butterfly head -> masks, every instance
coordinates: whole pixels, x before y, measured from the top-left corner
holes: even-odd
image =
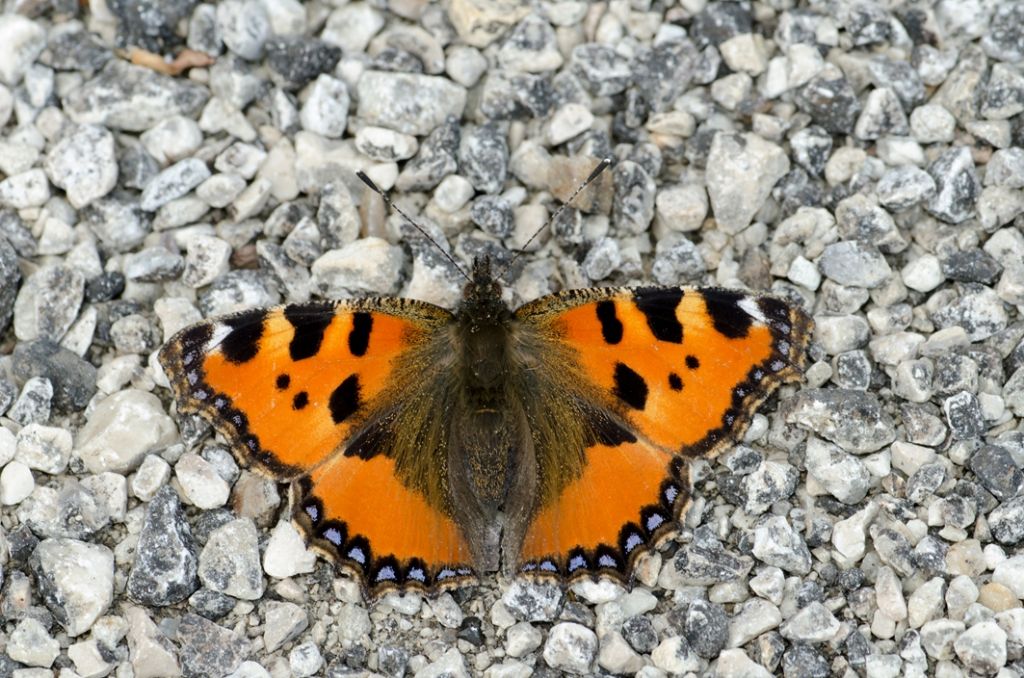
[[[470,279],[463,289],[463,297],[460,311],[467,316],[486,324],[491,324],[499,322],[509,315],[510,311],[502,299],[502,288],[492,271],[491,261],[489,257],[477,257],[473,263]]]

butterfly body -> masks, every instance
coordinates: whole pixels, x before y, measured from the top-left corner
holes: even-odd
[[[746,427],[757,406],[781,383],[799,378],[811,326],[805,313],[778,300],[726,290],[671,288],[599,288],[561,292],[510,310],[486,260],[478,260],[455,313],[423,302],[392,298],[324,302],[251,311],[198,324],[175,335],[159,354],[181,411],[200,414],[228,439],[240,460],[291,486],[293,518],[316,548],[360,578],[370,595],[397,588],[444,589],[498,568],[569,579],[598,574],[628,581],[637,557],[674,534],[689,497],[688,458],[717,453]]]

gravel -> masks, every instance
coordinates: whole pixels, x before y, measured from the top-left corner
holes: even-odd
[[[270,676],[353,675],[526,677],[533,675],[901,676],[1024,675],[1024,292],[1024,3],[774,2],[601,3],[482,0],[299,3],[295,0],[111,0],[105,3],[14,3],[0,19],[0,541],[4,645],[0,675]],[[694,461],[695,496],[680,535],[639,565],[631,592],[606,582],[572,586],[486,576],[480,585],[427,600],[414,593],[367,604],[352,581],[336,577],[289,522],[285,489],[239,467],[200,420],[176,415],[154,353],[173,332],[203,317],[287,301],[397,294],[450,306],[458,300],[460,279],[442,254],[380,205],[353,174],[362,169],[456,258],[508,261],[604,156],[613,166],[533,241],[507,277],[515,304],[567,287],[614,284],[713,285],[769,290],[804,306],[816,321],[805,384],[788,387],[763,407],[741,444],[717,459]],[[129,58],[131,48],[150,50],[167,63],[189,48],[196,65],[172,76]]]

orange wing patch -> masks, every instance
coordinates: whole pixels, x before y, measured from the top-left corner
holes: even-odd
[[[528,527],[522,553],[528,572],[559,574],[570,578],[598,573],[628,580],[637,554],[650,549],[674,533],[690,492],[685,458],[716,455],[745,430],[758,406],[781,384],[801,377],[811,325],[806,313],[779,300],[720,289],[649,288],[573,290],[532,302],[517,310],[516,317],[570,348],[576,363],[573,379],[580,383],[580,393],[595,399],[594,408],[608,410],[622,429],[605,444],[587,448],[581,477],[566,479],[560,491],[540,506]],[[555,461],[538,449],[540,463],[554,465]],[[558,474],[557,468],[548,468],[542,474]]]
[[[340,564],[360,574],[373,595],[402,586],[424,589],[465,584],[474,574],[465,564],[471,561],[471,555],[458,527],[451,518],[427,503],[422,495],[404,486],[398,479],[391,459],[381,454],[367,460],[343,455],[336,455],[293,486],[293,517],[305,530],[317,548]]]
[[[386,389],[395,387],[398,358],[437,337],[438,330],[451,322],[451,313],[438,307],[399,298],[331,303],[315,303],[249,311],[188,327],[170,340],[160,353],[160,360],[170,378],[179,411],[200,414],[228,439],[240,460],[279,481],[293,480],[293,516],[319,549],[357,574],[374,593],[397,585],[429,588],[469,577],[467,550],[452,520],[422,494],[402,484],[385,449],[368,453],[358,433],[367,430],[380,412]]]
[[[689,496],[686,467],[673,463],[673,455],[646,443],[637,441],[613,446],[599,444],[586,449],[584,474],[565,487],[557,499],[540,510],[529,525],[520,555],[524,571],[539,574],[563,574],[569,577],[591,573],[609,574],[618,578],[630,571],[636,557],[672,533]]]

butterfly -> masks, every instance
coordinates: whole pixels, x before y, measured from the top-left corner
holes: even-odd
[[[607,577],[628,585],[638,558],[676,534],[690,497],[689,460],[718,454],[745,430],[757,408],[780,384],[800,379],[806,356],[811,322],[803,310],[774,297],[716,288],[608,287],[562,291],[510,309],[502,299],[502,288],[487,258],[476,259],[455,311],[421,301],[391,297],[325,301],[249,310],[189,326],[170,339],[158,353],[180,412],[200,415],[228,440],[238,459],[277,481],[290,483],[292,518],[315,549],[357,578],[370,598],[395,589],[434,592],[472,583],[480,573],[498,570],[573,581],[586,577]]]

